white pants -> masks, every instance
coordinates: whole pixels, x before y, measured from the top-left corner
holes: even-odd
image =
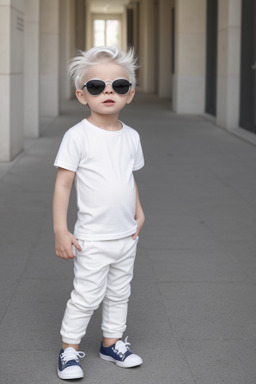
[[[71,294],[71,297],[67,304],[61,328],[62,341],[69,344],[80,344],[81,338],[85,335],[88,324],[93,313],[99,306],[103,299],[102,314],[102,329],[104,337],[113,338],[121,338],[126,328],[126,322],[129,296],[131,291],[130,285],[133,275],[133,269],[138,239],[134,240],[130,237],[116,240],[100,241],[79,241],[82,251],[76,251],[76,256],[74,260],[74,289]]]

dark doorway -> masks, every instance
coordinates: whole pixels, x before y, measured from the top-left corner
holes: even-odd
[[[239,123],[241,127],[254,133],[256,133],[256,4],[255,0],[242,0],[242,23],[241,46],[241,63],[240,86],[240,119]]]
[[[75,48],[84,51],[85,49],[85,11],[86,13],[85,2],[82,0],[78,0],[74,3],[75,5]]]
[[[171,66],[172,74],[175,74],[175,10],[176,9],[172,8],[171,13],[171,56]]]
[[[134,12],[132,8],[128,8],[127,11],[127,43],[128,47],[133,47],[134,45]]]
[[[217,76],[217,36],[218,14],[218,0],[207,0],[207,26],[206,49],[206,97],[205,112],[210,114],[216,116],[216,98]]]

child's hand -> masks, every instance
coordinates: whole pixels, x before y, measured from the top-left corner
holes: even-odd
[[[132,235],[132,237],[135,241],[138,236],[141,230],[143,225],[144,225],[145,219],[144,215],[141,217],[136,219],[137,225],[137,229],[136,233]]]
[[[82,250],[77,240],[74,235],[67,230],[68,231],[63,231],[56,233],[55,234],[55,247],[56,255],[61,258],[66,259],[73,259],[75,256],[72,249],[72,245],[74,245],[76,249],[80,251]]]

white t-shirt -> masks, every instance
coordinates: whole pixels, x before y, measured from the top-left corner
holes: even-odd
[[[133,129],[122,123],[122,129],[117,131],[108,131],[95,126],[84,119],[66,132],[59,149],[54,165],[71,171],[76,172],[75,181],[77,196],[78,211],[74,234],[77,239],[94,241],[118,239],[132,235],[136,232],[137,224],[134,218],[136,207],[136,191],[134,182],[133,171],[138,170],[144,166],[144,161],[139,134]]]

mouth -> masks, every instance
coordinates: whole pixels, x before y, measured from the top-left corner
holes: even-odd
[[[114,100],[110,99],[105,100],[103,103],[106,104],[111,104],[115,103]]]

